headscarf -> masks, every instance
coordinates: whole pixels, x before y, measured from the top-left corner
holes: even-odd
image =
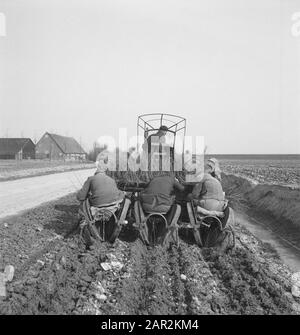
[[[221,181],[221,171],[218,160],[215,158],[211,158],[209,159],[208,159],[207,163],[212,169],[212,173],[211,173],[213,177],[214,177],[220,181]]]
[[[96,159],[95,166],[96,164],[96,173],[105,173],[107,171],[108,167],[107,163],[108,157],[107,153],[106,152],[102,152],[100,153],[99,153]]]

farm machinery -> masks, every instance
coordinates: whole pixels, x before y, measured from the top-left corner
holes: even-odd
[[[212,212],[204,210],[199,212],[199,208],[188,197],[197,181],[185,181],[188,171],[174,171],[174,165],[179,158],[185,168],[184,139],[186,128],[186,119],[175,115],[154,113],[155,114],[145,114],[138,117],[137,128],[138,141],[137,145],[138,153],[143,145],[139,142],[142,138],[145,144],[150,135],[154,134],[163,126],[167,127],[166,134],[170,164],[169,172],[176,176],[185,187],[185,191],[176,193],[175,203],[166,212],[146,211],[142,204],[140,195],[147,185],[152,175],[152,171],[141,171],[121,173],[117,171],[107,171],[118,183],[118,188],[124,191],[126,195],[124,200],[120,203],[95,209],[90,207],[88,200],[84,202],[81,211],[81,233],[89,245],[96,240],[114,242],[119,235],[123,227],[127,226],[138,231],[140,237],[145,244],[151,246],[160,244],[165,246],[171,243],[179,246],[179,232],[185,232],[185,235],[191,235],[194,243],[201,247],[212,247],[216,245],[228,235],[232,237],[230,246],[234,246],[234,233],[231,227],[234,222],[233,211],[227,204],[223,212]],[[159,162],[159,171],[162,171],[162,162],[165,153],[159,149],[152,153],[147,151],[147,165],[154,156]]]

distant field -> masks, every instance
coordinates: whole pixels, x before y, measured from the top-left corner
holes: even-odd
[[[239,175],[256,180],[260,183],[268,183],[282,185],[300,186],[300,159],[296,158],[282,159],[269,158],[265,159],[261,158],[247,158],[247,156],[243,157],[231,158],[217,157],[219,160],[222,171],[226,173]],[[56,161],[36,160],[24,160],[20,161],[14,160],[0,160],[0,181],[9,180],[33,176],[59,172],[89,168],[94,168],[94,162],[85,163]]]
[[[61,172],[88,168],[92,168],[95,164],[92,162],[84,162],[86,163],[74,162],[55,161],[39,160],[0,160],[0,181],[9,180],[27,177],[46,174],[57,172]]]
[[[239,159],[224,159],[220,158],[220,167],[225,173],[236,174],[250,178],[255,180],[261,183],[268,183],[282,185],[290,185],[299,187],[300,183],[300,159],[288,159],[284,160],[280,159],[245,159],[247,158]]]

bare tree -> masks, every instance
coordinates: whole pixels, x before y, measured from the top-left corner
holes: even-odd
[[[108,148],[107,144],[104,144],[99,146],[96,141],[95,143],[94,141],[93,148],[93,149],[89,151],[88,155],[88,159],[91,161],[96,161],[96,159],[99,153],[103,152],[102,151],[107,149]]]

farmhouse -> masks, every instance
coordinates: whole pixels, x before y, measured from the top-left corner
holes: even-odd
[[[35,159],[35,145],[30,138],[0,138],[0,159]]]
[[[46,132],[38,142],[36,145],[36,158],[39,159],[62,160],[86,160],[86,152],[82,148],[78,142],[73,138],[50,133]]]

